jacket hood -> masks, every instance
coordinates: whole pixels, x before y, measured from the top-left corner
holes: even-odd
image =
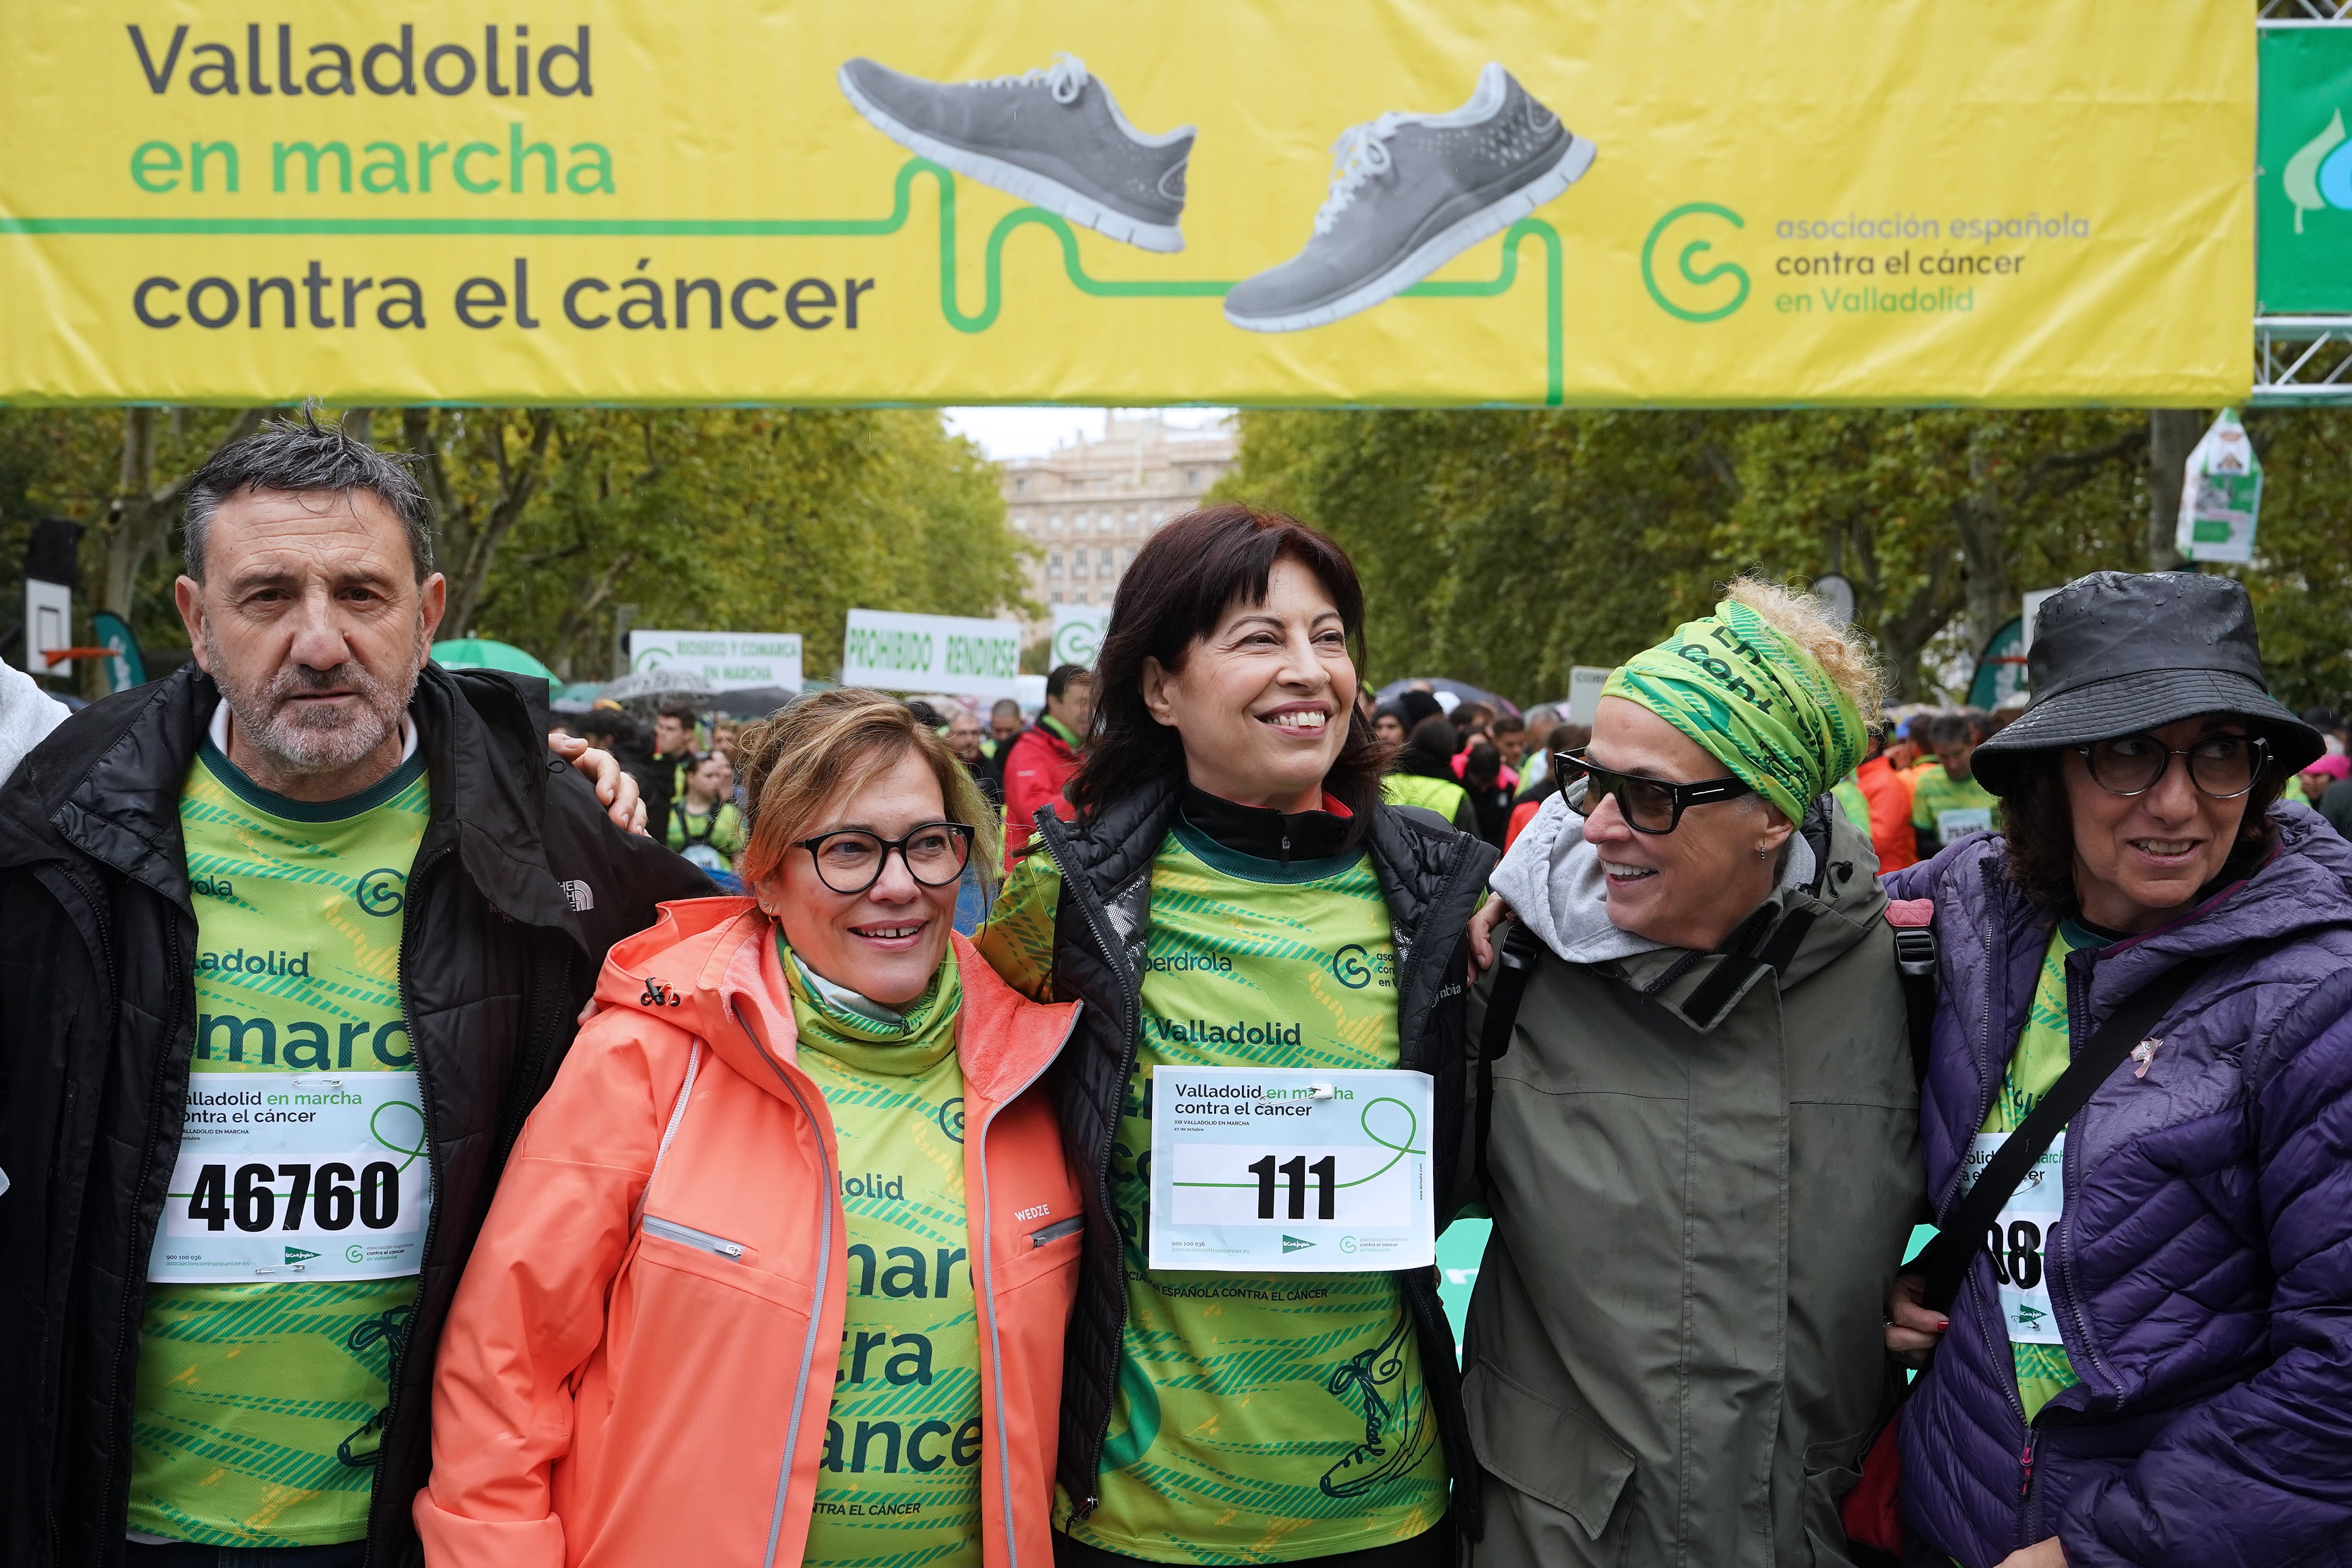
[[[797,1063],[797,1031],[772,919],[749,897],[719,897],[663,903],[653,926],[612,945],[597,982],[595,998],[604,1008],[634,1010],[683,1029],[705,1041],[737,1074],[789,1100],[777,1066]],[[981,1102],[1000,1102],[1034,1079],[1044,1066],[1017,1043],[1024,1031],[966,1026],[977,1016],[1014,1016],[1027,1008],[1074,1019],[1078,1004],[1036,1004],[1011,990],[961,934],[950,934],[950,959],[957,963],[964,1000],[957,1028],[957,1051],[970,1095]],[[1048,1031],[1056,1043],[1064,1031]]]
[[[1565,963],[1612,965],[1621,980],[1694,1029],[1708,1033],[1728,1017],[1748,992],[1770,973],[1782,987],[1798,985],[1841,957],[1880,928],[1887,898],[1876,879],[1876,859],[1866,834],[1819,798],[1794,837],[1780,883],[1711,953],[1674,949],[1616,929],[1608,920],[1597,851],[1582,840],[1581,820],[1557,796],[1548,802],[1490,882],[1538,938]]]
[[[1610,922],[1606,910],[1606,888],[1596,848],[1583,838],[1583,817],[1569,808],[1564,791],[1548,797],[1489,878],[1489,886],[1507,902],[1516,916],[1559,957],[1567,963],[1600,963],[1662,950],[1666,945],[1622,930]],[[1804,834],[1792,835],[1790,855],[1778,886],[1784,889],[1811,885],[1818,858]]]

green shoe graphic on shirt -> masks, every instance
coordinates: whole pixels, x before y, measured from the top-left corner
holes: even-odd
[[[1335,1368],[1326,1384],[1331,1394],[1343,1397],[1352,1388],[1361,1400],[1365,1426],[1364,1441],[1328,1470],[1320,1479],[1321,1491],[1333,1498],[1359,1497],[1384,1481],[1412,1472],[1423,1455],[1428,1436],[1425,1402],[1405,1403],[1402,1387],[1406,1344],[1412,1329],[1409,1318],[1400,1316],[1397,1325],[1381,1343]]]

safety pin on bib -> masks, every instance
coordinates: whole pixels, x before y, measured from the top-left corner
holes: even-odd
[[[1335,1089],[1330,1084],[1318,1084],[1307,1085],[1307,1092],[1310,1099],[1317,1100],[1329,1100],[1335,1098]]]

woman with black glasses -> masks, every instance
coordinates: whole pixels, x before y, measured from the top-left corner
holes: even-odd
[[[970,1568],[1046,1563],[1064,1344],[1080,1257],[1081,1203],[1040,1082],[1077,1012],[1019,997],[950,929],[967,860],[992,872],[1001,827],[945,742],[898,701],[845,689],[806,698],[741,737],[751,821],[741,872],[757,897],[667,903],[656,926],[613,947],[596,991],[601,1004],[522,1131],[443,1333],[435,1388],[433,1473],[414,1508],[430,1563],[784,1564],[851,1568],[888,1561]]]
[[[1868,649],[1809,599],[1746,580],[1721,605],[1617,670],[1598,706],[1589,747],[1554,761],[1574,783],[1544,805],[1490,879],[1498,895],[1473,928],[1482,947],[1506,908],[1520,924],[1471,1014],[1476,1100],[1462,1186],[1481,1194],[1495,1223],[1466,1323],[1464,1394],[1486,1487],[1477,1568],[1849,1562],[1838,1509],[1889,1394],[1881,1307],[1922,1197],[1916,1100],[1893,941],[1869,838],[1832,807],[1829,791],[1863,756],[1878,684]]]
[[[1906,1277],[1891,1304],[1890,1347],[1929,1363],[1900,1420],[1903,1512],[1918,1555],[1970,1568],[2136,1564],[2185,1568],[2341,1561],[2352,1531],[2352,848],[2308,809],[2277,804],[2285,782],[2323,752],[2322,735],[2267,694],[2248,595],[2220,576],[2100,573],[2075,581],[2042,605],[2030,657],[2033,705],[1974,754],[1974,777],[2002,800],[2002,834],[1972,838],[1888,879],[1895,896],[1933,900],[1943,974],[1927,1078],[1924,1131],[1931,1197],[1948,1227],[1994,1150],[2039,1123],[2048,1139],[1976,1238],[1947,1313],[1921,1303],[1922,1279]]]

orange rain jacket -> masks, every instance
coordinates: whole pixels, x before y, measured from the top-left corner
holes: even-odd
[[[1916,836],[1911,823],[1914,781],[1893,768],[1890,759],[1882,754],[1860,765],[1855,780],[1869,807],[1868,831],[1879,860],[1881,874],[1907,868],[1918,861]]]
[[[784,1566],[801,1562],[818,1477],[844,1324],[847,1265],[835,1138],[822,1094],[797,1065],[795,1028],[771,921],[745,898],[666,903],[656,925],[612,947],[595,993],[604,1010],[585,1027],[521,1134],[457,1293],[437,1352],[431,1478],[414,1510],[431,1568],[667,1568],[678,1563]],[[980,1342],[983,1555],[988,1568],[1051,1568],[1050,1514],[1066,1325],[1076,1296],[1083,1208],[1052,1112],[1037,1083],[1076,1022],[1076,1005],[1040,1005],[1015,994],[960,935],[953,938],[963,993],[956,1047],[967,1083],[962,1132]]]

